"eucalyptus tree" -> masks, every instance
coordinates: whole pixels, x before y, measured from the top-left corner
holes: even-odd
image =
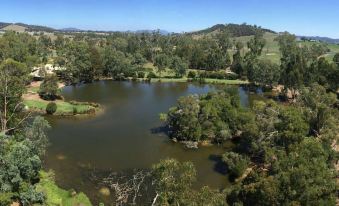
[[[26,115],[22,116],[20,113],[24,106],[21,98],[26,90],[26,84],[28,81],[28,77],[29,71],[25,64],[16,61],[12,59],[7,59],[0,64],[0,110],[1,132],[6,133],[19,127],[27,117]]]
[[[159,73],[160,73],[160,78],[163,71],[164,72],[167,66],[168,68],[169,64],[169,57],[165,54],[160,54],[155,57],[154,67],[155,66],[156,66]]]

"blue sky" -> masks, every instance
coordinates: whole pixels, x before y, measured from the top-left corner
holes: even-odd
[[[19,22],[51,26],[56,28],[75,27],[83,29],[110,30],[162,29],[175,32],[190,31],[206,28],[218,23],[243,23],[254,24],[278,31],[288,31],[300,35],[313,35],[326,36],[334,38],[339,38],[339,0],[319,0],[315,1],[305,0],[161,0],[51,0],[0,0],[0,21],[5,22]]]

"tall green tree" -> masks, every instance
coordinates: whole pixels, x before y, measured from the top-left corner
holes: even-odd
[[[175,56],[176,57],[173,57],[170,65],[170,69],[174,70],[175,71],[175,75],[178,77],[183,77],[186,73],[188,69],[188,64],[179,57]]]
[[[54,74],[49,74],[51,75],[46,75],[43,81],[40,86],[39,93],[40,97],[46,100],[55,100],[59,95],[58,77]]]
[[[157,203],[160,205],[178,205],[186,203],[186,205],[191,194],[190,191],[192,184],[196,179],[196,171],[193,164],[189,162],[181,163],[173,159],[167,159],[161,161],[157,164],[153,166],[152,171],[153,175],[156,180],[155,183],[156,191],[157,195],[153,203]]]
[[[93,77],[89,77],[93,80],[95,79],[99,79],[103,74],[104,67],[103,62],[103,57],[102,57],[100,52],[99,51],[95,46],[91,46],[89,50],[90,55],[91,69]]]
[[[240,76],[241,76],[245,75],[244,62],[243,58],[241,54],[241,52],[244,46],[241,42],[237,42],[236,45],[236,51],[234,55],[233,56],[233,61],[231,66],[231,70],[236,73]]]
[[[1,63],[0,68],[0,114],[1,128],[1,132],[6,133],[17,128],[22,122],[25,117],[19,120],[18,117],[23,107],[23,102],[22,104],[21,98],[23,94],[26,90],[25,86],[28,80],[28,76],[29,72],[25,64],[20,63],[12,59],[7,59]]]
[[[68,44],[66,49],[65,50],[64,56],[66,60],[66,82],[70,83],[71,84],[75,84],[83,82],[91,82],[94,78],[94,71],[92,67],[91,66],[91,62],[88,44],[84,42],[79,42],[73,41],[69,44]]]
[[[248,79],[253,82],[255,82],[261,85],[266,86],[264,85],[272,86],[278,84],[278,83],[280,79],[280,69],[279,65],[272,62],[268,60],[259,60],[258,62],[253,65],[252,66],[252,70],[248,75]]]
[[[164,72],[166,68],[169,64],[169,59],[167,55],[165,54],[160,54],[155,57],[154,67],[155,66],[156,66],[159,73],[160,73],[160,77],[163,71]]]
[[[281,57],[281,80],[285,87],[292,90],[293,96],[295,96],[296,90],[303,85],[303,77],[307,68],[307,57],[305,49],[297,46],[296,40],[296,36],[286,33],[282,34],[276,39],[278,42],[280,47]]]
[[[247,42],[247,46],[249,50],[246,54],[244,58],[245,64],[245,72],[248,78],[250,79],[255,75],[253,74],[256,66],[259,66],[259,62],[258,58],[259,58],[265,45],[266,41],[263,37],[263,32],[257,31],[255,35],[251,40]]]
[[[47,144],[47,138],[45,133],[49,126],[47,121],[40,117],[36,117],[33,122],[32,125],[27,127],[23,130],[19,131],[14,135],[9,137],[4,136],[0,136],[0,160],[1,164],[0,171],[0,205],[7,205],[12,204],[14,200],[19,202],[23,205],[31,205],[35,203],[43,204],[44,200],[44,196],[43,193],[36,190],[36,184],[39,180],[39,172],[42,167],[42,163],[41,158],[45,151]]]

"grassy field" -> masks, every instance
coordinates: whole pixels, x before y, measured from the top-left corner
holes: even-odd
[[[86,104],[74,105],[68,102],[58,100],[54,102],[57,104],[57,110],[55,114],[56,115],[69,114],[73,114],[74,111],[74,107],[78,114],[86,113],[90,110],[95,108],[91,106]],[[32,100],[24,100],[24,104],[31,110],[40,111],[45,111],[46,107],[49,102],[48,101],[40,100],[34,100],[30,99]]]
[[[83,193],[78,193],[67,191],[58,187],[55,183],[54,180],[53,175],[52,173],[42,172],[44,171],[40,172],[40,176],[41,180],[40,181],[37,185],[37,190],[44,193],[46,198],[46,201],[44,205],[49,206],[75,206],[79,205],[86,206],[92,206],[92,205],[88,197]]]
[[[45,112],[47,106],[50,101],[48,101],[41,99],[38,93],[40,84],[42,82],[33,82],[28,86],[27,87],[27,93],[23,95],[24,105],[28,107],[28,109],[32,111]],[[55,102],[57,106],[57,110],[55,114],[56,115],[67,115],[76,113],[77,114],[86,114],[91,112],[91,110],[96,110],[96,105],[91,104],[83,102],[67,102],[63,100],[57,100],[53,102]]]
[[[175,78],[175,74],[174,71],[168,68],[165,69],[161,74],[157,71],[156,67],[154,67],[152,63],[148,63],[144,65],[145,66],[143,67],[150,71],[148,73],[147,71],[145,77],[151,71],[153,71],[158,77],[159,78],[153,78],[152,77],[151,82],[186,82],[190,80],[186,77],[179,78]],[[206,78],[204,81],[206,82],[204,83],[215,84],[227,84],[231,85],[240,84],[245,84],[249,83],[247,81],[237,80],[214,79],[212,79]],[[198,72],[198,70],[189,69],[189,71],[193,71]],[[137,80],[145,80],[140,78]],[[161,75],[162,78],[160,78]]]
[[[263,50],[263,52],[261,58],[270,60],[276,63],[280,63],[280,54],[278,42],[275,41],[275,38],[279,36],[276,34],[266,32],[264,35],[264,39],[266,39],[266,44]],[[315,42],[298,42],[301,46],[305,46],[305,45],[309,46],[313,44],[326,44],[326,46],[332,51],[328,52],[325,56],[327,60],[332,60],[335,54],[339,52],[339,45]],[[242,42],[245,46],[243,53],[244,51],[244,53],[249,50],[248,49],[246,45],[247,43],[254,36],[241,36],[243,37],[239,37],[233,38],[233,40]]]
[[[222,84],[235,85],[246,84],[250,83],[248,81],[236,80],[232,80],[216,79],[211,79],[207,78],[203,80],[206,82],[204,83],[217,84]]]

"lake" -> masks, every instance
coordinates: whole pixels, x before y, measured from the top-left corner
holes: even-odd
[[[66,100],[72,100],[94,102],[100,103],[105,111],[94,117],[79,118],[69,117],[47,117],[52,127],[48,134],[51,144],[47,151],[44,163],[45,170],[51,169],[55,171],[57,184],[66,189],[73,188],[77,191],[84,191],[94,203],[101,202],[109,203],[111,199],[100,195],[98,191],[99,187],[89,180],[85,171],[89,168],[104,172],[108,170],[120,172],[135,169],[146,169],[161,159],[170,157],[183,161],[192,161],[197,169],[198,179],[195,187],[200,187],[206,185],[216,188],[225,188],[229,183],[226,175],[221,173],[223,169],[219,167],[217,157],[221,154],[230,149],[231,145],[203,147],[196,150],[191,150],[178,143],[174,143],[163,133],[159,132],[158,128],[163,125],[159,119],[159,113],[168,111],[169,107],[174,106],[179,97],[191,94],[203,94],[213,90],[220,89],[225,86],[204,85],[187,83],[142,83],[126,82],[101,81],[90,84],[86,84],[76,87],[68,86],[63,89],[62,94]],[[238,87],[242,105],[248,106],[252,100],[259,97],[256,95],[249,95],[242,87]]]

